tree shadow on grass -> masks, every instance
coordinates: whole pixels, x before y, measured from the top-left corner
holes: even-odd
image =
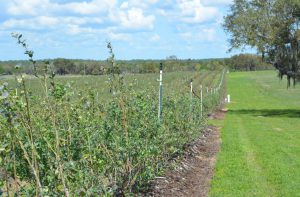
[[[248,114],[253,116],[262,117],[281,117],[296,118],[300,118],[300,109],[241,109],[239,110],[229,110],[230,113],[235,114]]]

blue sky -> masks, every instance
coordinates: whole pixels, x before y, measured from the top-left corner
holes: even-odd
[[[109,56],[105,45],[108,40],[112,42],[117,59],[163,59],[173,54],[182,59],[191,58],[208,58],[227,57],[233,55],[227,53],[229,46],[227,41],[228,37],[222,29],[223,18],[233,0],[87,0],[83,1],[79,0],[0,0],[0,60],[19,59],[27,59],[22,50],[10,36],[12,32],[22,33],[29,45],[30,49],[35,50],[35,59],[54,58],[61,57],[79,59],[105,59]]]

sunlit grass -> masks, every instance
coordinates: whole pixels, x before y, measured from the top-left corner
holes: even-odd
[[[222,141],[221,151],[218,156],[216,167],[216,172],[212,182],[212,186],[210,196],[300,196],[300,89],[299,85],[295,88],[287,89],[285,80],[281,81],[276,77],[276,72],[272,72],[231,73],[228,82],[228,91],[232,97],[232,103],[228,105],[229,111],[226,115],[226,120],[217,124],[224,126],[221,131]]]

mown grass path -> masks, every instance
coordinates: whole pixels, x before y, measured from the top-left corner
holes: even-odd
[[[276,197],[291,196],[293,197],[300,196],[300,84],[295,88],[286,89],[286,80],[280,81],[276,76],[276,72],[272,71],[263,71],[265,72],[234,73],[228,74],[228,92],[232,97],[232,103],[227,106],[229,110],[224,121],[213,122],[222,126],[221,135],[222,142],[221,149],[217,159],[215,174],[211,184],[210,196],[231,196],[235,197],[242,196],[269,196]]]

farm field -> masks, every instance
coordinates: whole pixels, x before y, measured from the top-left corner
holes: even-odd
[[[1,1],[0,33],[0,197],[21,196],[47,197],[52,196],[101,196],[106,197],[155,196],[266,197],[300,197],[300,0],[170,0],[166,1],[152,0],[141,1],[129,0],[63,0],[5,1]]]
[[[168,72],[163,74],[164,78],[163,79],[164,93],[166,96],[170,96],[174,94],[184,93],[188,93],[190,90],[190,80],[192,79],[195,85],[194,91],[198,94],[200,91],[200,83],[205,87],[212,88],[218,84],[220,79],[221,71],[206,71],[204,70],[199,72],[186,71],[176,72]],[[83,91],[92,90],[96,92],[97,96],[97,100],[102,102],[106,100],[111,98],[111,94],[109,92],[109,87],[108,76],[106,75],[95,76],[91,75],[86,76],[80,75],[68,75],[64,76],[57,76],[55,80],[59,83],[64,84],[69,84],[77,93]],[[125,86],[130,86],[136,91],[146,90],[152,92],[158,91],[158,81],[159,75],[154,73],[148,74],[129,74],[124,74],[124,80]],[[43,94],[43,84],[37,79],[33,76],[26,76],[28,89],[35,94],[42,96]],[[14,76],[0,76],[0,83],[7,82],[10,84],[11,88],[17,87],[17,83]],[[207,93],[205,89],[204,94]]]
[[[214,123],[222,126],[221,135],[222,141],[221,150],[217,159],[216,169],[210,193],[210,197],[223,196],[275,196],[289,196],[293,197],[300,196],[300,104],[300,87],[287,89],[285,80],[281,81],[277,78],[275,71],[262,71],[264,72],[233,73],[229,74],[227,86],[228,90],[232,97],[232,103],[228,105],[229,110],[224,121],[214,121]]]
[[[225,89],[221,70],[214,71],[190,72],[173,72],[164,74],[163,87],[162,118],[158,120],[158,74],[129,74],[124,76],[123,82],[119,83],[119,78],[115,75],[116,95],[109,92],[110,83],[109,79],[110,75],[96,76],[57,76],[53,82],[51,77],[40,75],[38,79],[28,75],[23,78],[17,75],[17,81],[12,76],[0,78],[1,88],[1,105],[0,130],[5,131],[0,134],[1,143],[0,152],[2,158],[0,162],[0,190],[7,195],[17,194],[30,196],[35,194],[50,195],[73,195],[77,194],[106,196],[135,194],[144,191],[152,180],[163,172],[165,166],[171,157],[182,154],[185,145],[199,136],[206,124],[206,114],[211,112],[219,103]],[[204,85],[203,104],[203,114],[201,113],[200,90],[200,84]],[[192,94],[189,80],[193,79],[194,90]],[[221,85],[219,91],[210,91],[215,88]]]

